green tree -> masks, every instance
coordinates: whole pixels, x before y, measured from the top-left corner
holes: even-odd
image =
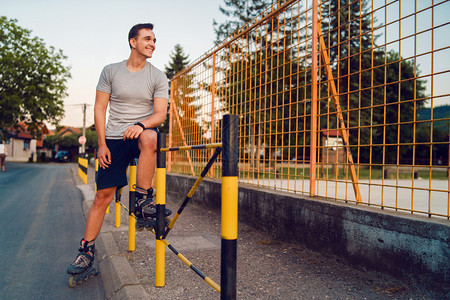
[[[60,144],[59,143],[61,137],[58,135],[53,135],[45,137],[43,141],[43,145],[45,148],[54,149],[57,147],[55,146]]]
[[[173,51],[170,56],[171,61],[169,62],[168,66],[165,66],[165,73],[169,80],[173,78],[176,74],[185,68],[189,63],[189,55],[185,54],[184,50],[180,44],[176,44]]]
[[[192,140],[200,140],[203,135],[205,130],[197,120],[201,106],[195,102],[199,99],[195,94],[198,89],[194,74],[187,73],[184,77],[182,84],[174,86],[173,90],[170,90],[171,98],[176,99],[176,107],[178,116],[179,116],[185,130],[184,134],[188,134],[192,136]],[[179,72],[183,70],[189,63],[188,57],[185,53],[181,45],[176,44],[171,55],[171,61],[165,69],[165,73],[170,80]],[[162,132],[168,133],[169,129],[169,116],[164,123]],[[175,120],[176,116],[173,116],[173,120]],[[194,134],[199,136],[193,137]]]
[[[67,59],[63,52],[51,46],[47,47],[43,40],[37,37],[32,37],[30,30],[22,28],[16,24],[17,20],[0,17],[0,129],[4,136],[8,129],[18,121],[24,121],[30,124],[29,129],[33,131],[37,130],[36,125],[45,121],[56,125],[64,115],[63,99],[66,95],[66,81],[70,78],[69,67],[63,66],[63,61]]]
[[[244,137],[242,141],[248,148],[250,163],[255,163],[255,154],[261,153],[261,149],[264,148],[266,158],[275,157],[276,149],[282,148],[284,158],[309,154],[302,152],[307,148],[287,147],[288,146],[305,144],[305,135],[301,133],[306,119],[297,116],[304,116],[309,108],[304,103],[310,96],[310,91],[305,89],[304,83],[308,76],[304,68],[305,62],[296,58],[305,56],[299,51],[305,51],[299,47],[294,47],[294,43],[301,43],[305,38],[305,27],[300,28],[299,24],[304,22],[304,16],[294,16],[290,14],[280,14],[267,20],[255,31],[249,32],[225,49],[221,59],[229,62],[229,66],[222,71],[225,75],[225,81],[217,88],[218,93],[233,104],[240,103],[236,108],[236,113],[243,116],[241,131]],[[262,14],[274,1],[225,1],[228,9],[221,8],[222,13],[229,18],[222,24],[215,23],[215,28],[218,41],[234,33],[231,31],[244,27],[245,23]],[[296,8],[290,12],[296,14]],[[285,1],[279,1],[279,6]]]
[[[189,63],[189,55],[185,54],[184,50],[180,44],[176,44],[170,56],[171,61],[165,67],[165,74],[170,81],[175,75],[186,67]],[[160,132],[168,134],[169,132],[169,114],[165,121],[160,128]],[[172,92],[169,88],[170,94]]]
[[[80,146],[78,140],[81,134],[72,133],[68,135],[62,136],[58,134],[47,136],[43,141],[44,147],[52,149],[55,149],[57,145],[65,149],[78,149]],[[98,140],[96,131],[92,130],[86,130],[86,147],[88,152],[92,152],[96,148],[98,147]]]
[[[94,130],[86,130],[86,148],[90,150],[91,152],[94,148],[98,148],[98,139],[97,132]]]
[[[274,1],[268,0],[224,0],[225,7],[219,6],[219,11],[229,19],[219,25],[214,19],[213,24],[216,35],[216,44],[220,43],[223,40],[239,29],[241,27],[256,17],[270,5]]]
[[[359,154],[360,162],[369,162],[372,149],[372,163],[383,163],[383,144],[411,143],[413,139],[412,123],[416,116],[416,111],[424,106],[424,101],[414,101],[425,97],[424,80],[415,79],[419,72],[412,62],[404,60],[394,51],[384,52],[376,49],[376,37],[373,33],[372,24],[377,23],[369,12],[368,1],[331,0],[320,5],[322,31],[328,47],[334,79],[340,95],[340,104],[350,136],[350,145],[381,145],[369,147],[351,148],[354,154]],[[302,133],[309,130],[310,105],[305,103],[311,98],[311,83],[310,62],[292,59],[309,56],[311,49],[296,49],[293,44],[300,44],[308,33],[304,28],[305,20],[289,14],[280,14],[258,26],[257,37],[252,33],[247,34],[225,49],[222,60],[230,60],[228,68],[224,68],[225,80],[216,90],[234,103],[239,103],[246,99],[243,104],[236,105],[239,114],[243,114],[242,128],[244,136],[249,138],[243,142],[251,147],[256,147],[258,153],[262,142],[266,148],[266,157],[271,157],[276,147],[290,145],[304,146],[298,154],[296,147],[282,147],[290,153],[284,153],[285,157],[309,155],[309,136]],[[260,14],[271,1],[228,0],[224,2],[228,9],[220,9],[230,19],[221,25],[214,23],[218,41],[238,30],[251,18]],[[324,70],[320,71],[322,83],[319,88],[321,95],[320,111],[323,115],[320,121],[322,128],[338,128],[337,120],[332,102],[327,101],[328,86]],[[411,145],[384,149],[386,163],[395,163],[397,158],[411,153]],[[258,142],[251,138],[262,134],[264,138]],[[239,99],[232,99],[233,95],[239,95]],[[246,46],[251,43],[252,51]],[[294,15],[297,9],[289,11]],[[421,130],[421,126],[417,126],[416,131]]]
[[[413,122],[417,116],[416,111],[424,106],[424,101],[412,101],[425,97],[425,82],[414,78],[419,74],[412,61],[403,60],[394,50],[386,52],[376,49],[376,41],[378,37],[373,34],[372,26],[378,26],[376,19],[372,20],[369,7],[369,1],[365,0],[350,2],[346,0],[332,0],[321,5],[322,31],[329,50],[329,54],[335,82],[340,95],[346,95],[340,97],[340,103],[346,127],[350,129],[350,145],[380,145],[371,147],[360,147],[359,152],[359,161],[366,163],[370,161],[370,150],[372,150],[372,163],[383,163],[383,144],[412,143],[414,131],[412,125],[400,125],[399,123]],[[384,163],[397,163],[397,156],[402,157],[411,153],[412,146],[406,147],[389,146],[385,148]],[[321,120],[321,127],[338,128],[337,118],[326,115]],[[329,101],[322,101],[320,109],[323,113],[329,110],[333,114],[334,108]],[[327,96],[328,85],[323,84],[320,90],[323,98]],[[358,153],[358,149],[354,147],[351,152]],[[323,83],[327,78],[323,75]]]

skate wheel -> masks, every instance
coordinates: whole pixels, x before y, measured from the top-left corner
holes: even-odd
[[[145,229],[149,231],[152,231],[154,228],[154,226],[146,226]]]
[[[76,287],[77,284],[75,280],[74,281],[74,276],[71,276],[69,280],[69,286],[72,288]]]
[[[136,226],[136,230],[139,232],[143,231],[144,227],[140,226]]]

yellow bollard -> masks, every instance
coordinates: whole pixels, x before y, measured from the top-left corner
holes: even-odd
[[[157,146],[157,158],[156,181],[156,211],[157,217],[155,230],[156,238],[156,242],[155,249],[156,247],[155,276],[155,287],[165,287],[165,245],[162,239],[165,232],[165,213],[166,191],[166,155],[159,150],[165,146],[166,142],[166,135],[163,133],[158,133]]]
[[[116,202],[115,205],[115,226],[116,228],[120,228],[121,224],[121,219],[120,202]]]
[[[94,187],[94,191],[96,194],[97,190],[97,182],[98,166],[98,159],[96,154],[95,161],[95,172]]]
[[[116,228],[120,228],[121,224],[121,203],[120,205],[121,200],[121,196],[123,188],[121,188],[116,190],[115,199],[115,226]]]
[[[87,184],[87,175],[88,163],[88,159],[80,156],[78,159],[78,173],[82,180],[84,184]],[[80,154],[83,155],[85,154]]]
[[[129,188],[129,236],[128,251],[131,252],[135,251],[136,220],[134,215],[135,205],[135,187],[137,180],[137,159],[133,159],[130,165]]]
[[[156,240],[156,248],[155,277],[155,287],[165,287],[165,244],[161,239],[164,234],[165,218],[165,200],[166,190],[165,192],[166,184],[166,168],[158,168],[157,171],[156,201],[157,208],[159,206],[162,213],[158,215],[158,218],[162,218],[162,225],[163,227],[161,232],[156,231],[157,235]],[[156,221],[159,222],[159,220]]]

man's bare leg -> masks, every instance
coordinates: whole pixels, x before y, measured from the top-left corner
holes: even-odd
[[[115,186],[110,188],[104,189],[97,191],[93,204],[89,212],[86,224],[85,234],[84,238],[80,241],[79,253],[73,263],[69,265],[67,272],[72,275],[71,279],[69,281],[69,285],[72,287],[76,286],[77,282],[80,282],[92,275],[98,274],[98,270],[92,267],[95,255],[95,241],[100,231],[107,207],[113,198],[116,188]]]
[[[97,191],[93,204],[89,211],[87,219],[84,239],[87,241],[91,241],[95,240],[99,233],[102,226],[106,210],[108,206],[111,202],[114,196],[117,187],[112,187],[104,189]]]
[[[140,152],[139,161],[137,169],[137,186],[143,189],[148,190],[151,186],[152,180],[154,175],[156,164],[157,133],[152,130],[144,130],[139,137],[139,146]]]

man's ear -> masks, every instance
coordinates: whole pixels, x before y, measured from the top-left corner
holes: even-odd
[[[129,41],[132,48],[136,48],[136,39],[135,38],[131,38],[130,41]]]

